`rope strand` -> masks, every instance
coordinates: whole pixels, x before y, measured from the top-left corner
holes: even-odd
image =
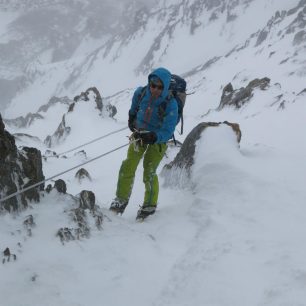
[[[3,198],[0,198],[0,203],[5,201],[11,198],[23,193],[40,185],[55,178],[64,174],[80,167],[96,160],[112,153],[125,147],[129,145],[131,143],[127,143],[112,150],[102,154],[94,158],[83,163],[66,170],[50,177],[32,185],[18,191]]]
[[[47,156],[43,155],[43,157],[47,158],[52,157],[58,157],[65,154],[69,153],[80,148],[90,144],[107,137],[111,135],[115,134],[124,130],[128,129],[128,127],[125,127],[120,129],[109,133],[92,140],[84,144],[83,144],[71,149],[64,152],[59,153],[53,156]]]

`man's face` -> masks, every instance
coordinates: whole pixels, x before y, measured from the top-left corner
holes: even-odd
[[[158,98],[161,94],[163,90],[163,85],[161,81],[159,80],[155,80],[157,81],[150,81],[150,91],[153,98]]]

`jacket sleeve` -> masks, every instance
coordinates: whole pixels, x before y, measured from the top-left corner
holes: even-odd
[[[178,108],[177,103],[173,97],[170,102],[168,104],[166,108],[166,112],[165,116],[163,120],[163,123],[160,129],[156,132],[157,138],[156,144],[157,143],[164,143],[166,142],[173,136],[177,122],[178,118]]]
[[[135,91],[133,95],[131,106],[129,111],[129,115],[135,116],[137,111],[138,105],[140,101],[137,100],[139,100],[139,96],[141,93],[143,87],[138,87]]]

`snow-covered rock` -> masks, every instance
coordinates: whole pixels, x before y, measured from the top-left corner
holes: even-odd
[[[0,115],[0,170],[1,174],[0,179],[0,191],[1,199],[16,192],[20,189],[33,185],[44,180],[44,177],[42,169],[42,160],[40,151],[35,148],[24,147],[20,150],[18,150],[15,144],[15,140],[13,136],[5,130],[5,126]],[[43,190],[44,185],[43,183],[40,187],[34,188],[0,203],[0,211],[6,210],[7,211],[19,210],[28,206],[28,201],[33,201],[38,202],[40,198],[39,190]]]
[[[226,139],[218,138],[215,142],[211,141],[207,143],[205,142],[207,130],[221,130],[221,135],[223,130],[223,126],[225,126],[233,132],[230,133],[236,134],[236,139],[233,145],[236,146],[238,145],[241,139],[241,133],[240,129],[239,124],[226,121],[222,123],[214,122],[203,122],[197,125],[187,136],[180,150],[174,159],[170,164],[165,165],[162,174],[165,178],[165,186],[178,186],[182,188],[191,187],[195,183],[190,180],[193,166],[197,168],[199,166],[195,164],[195,157],[197,149],[196,150],[199,139],[204,143],[208,150],[217,150],[219,148],[223,149],[221,144],[218,143],[218,141],[223,143],[224,141],[229,142]]]

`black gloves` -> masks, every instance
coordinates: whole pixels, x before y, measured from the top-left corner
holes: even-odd
[[[139,140],[140,140],[142,144],[154,144],[156,142],[157,138],[156,133],[154,132],[144,132],[142,133],[138,132],[134,132],[134,139]]]
[[[137,114],[132,114],[130,110],[129,112],[128,126],[129,128],[133,133],[132,136],[135,140],[139,140],[141,144],[153,144],[156,142],[157,138],[157,136],[155,132],[153,132],[141,131],[143,132],[137,131],[135,124]]]
[[[136,114],[134,115],[130,113],[132,112],[129,112],[128,126],[131,131],[134,132],[135,130],[135,124]]]

